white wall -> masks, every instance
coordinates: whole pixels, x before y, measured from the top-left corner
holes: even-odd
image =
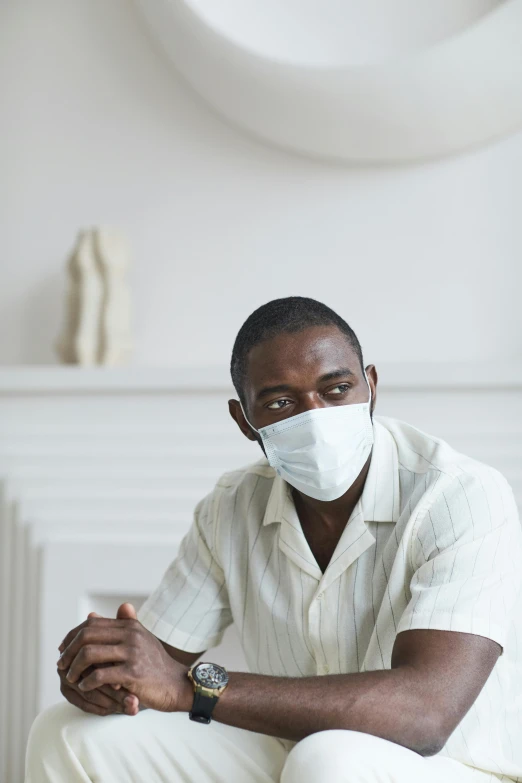
[[[0,11],[0,221],[2,282],[0,286],[0,364],[55,362],[52,345],[61,321],[64,260],[79,226],[102,223],[121,227],[133,242],[137,364],[202,365],[227,363],[235,332],[252,309],[271,298],[293,294],[312,295],[335,307],[359,333],[367,361],[511,360],[522,351],[520,293],[522,286],[522,134],[460,158],[408,168],[362,169],[324,165],[261,146],[222,123],[178,79],[154,45],[130,0],[5,0]]]

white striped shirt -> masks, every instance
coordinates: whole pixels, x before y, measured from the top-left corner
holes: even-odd
[[[245,468],[223,475],[212,492],[197,505],[193,522],[163,580],[139,611],[139,620],[159,638],[180,649],[197,653],[218,645],[227,626],[235,621],[250,671],[278,676],[305,676],[389,669],[396,634],[418,628],[473,633],[493,639],[504,649],[480,694],[440,753],[492,774],[492,778],[522,780],[522,531],[512,490],[500,472],[454,450],[445,442],[399,420],[374,415],[374,446],[365,486],[324,573],[320,570],[301,528],[289,487],[263,459]]]

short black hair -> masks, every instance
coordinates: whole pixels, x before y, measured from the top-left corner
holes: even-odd
[[[355,333],[344,319],[326,305],[311,298],[294,296],[272,300],[255,310],[243,324],[238,333],[233,346],[230,369],[233,384],[241,402],[245,406],[244,388],[248,354],[254,346],[281,333],[297,332],[313,326],[335,326],[345,335],[358,358],[363,374],[364,369],[361,345]]]

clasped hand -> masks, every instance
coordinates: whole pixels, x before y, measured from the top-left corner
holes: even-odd
[[[167,652],[159,640],[138,621],[133,607],[127,603],[121,606],[116,619],[103,618],[93,614],[84,622],[69,632],[59,648],[62,653],[57,665],[62,687],[62,694],[71,702],[85,711],[103,715],[119,712],[134,715],[138,713],[140,706],[166,712],[177,711],[181,708],[182,695],[191,689],[186,667],[173,659]]]

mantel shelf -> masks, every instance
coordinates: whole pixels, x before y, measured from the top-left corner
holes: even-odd
[[[228,368],[218,366],[177,368],[136,366],[115,368],[48,365],[44,366],[6,366],[0,369],[0,395],[26,394],[30,395],[49,394],[156,394],[173,393],[196,389],[200,392],[232,391]],[[428,362],[385,362],[377,365],[381,387],[392,389],[453,389],[457,390],[490,389],[522,390],[522,363],[489,364],[476,362],[460,363]]]

